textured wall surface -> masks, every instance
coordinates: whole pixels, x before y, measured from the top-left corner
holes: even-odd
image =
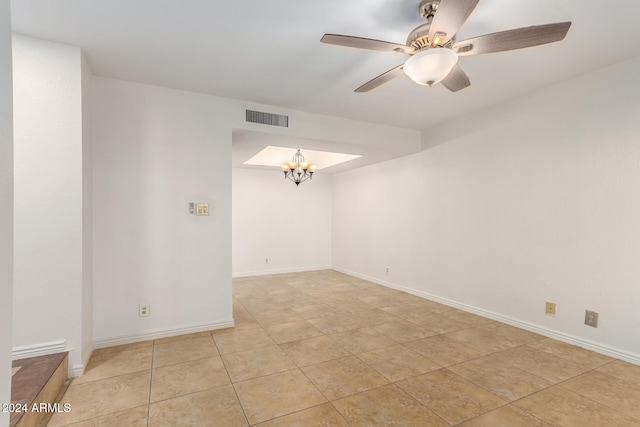
[[[83,226],[82,149],[81,53],[79,48],[14,34],[13,42],[14,76],[15,169],[14,322],[14,347],[26,347],[56,341],[66,341],[66,347],[70,352],[70,369],[82,369],[82,356]]]
[[[301,112],[290,112],[296,123],[289,129],[276,129],[244,122],[244,107],[268,111],[272,108],[227,99],[98,77],[94,77],[92,94],[94,263],[94,338],[100,345],[122,338],[126,340],[229,321],[231,317],[232,227],[241,246],[234,257],[237,272],[262,271],[264,258],[270,257],[279,270],[330,266],[330,177],[322,177],[298,189],[291,183],[287,187],[278,171],[255,183],[260,189],[251,188],[246,178],[262,173],[238,172],[239,219],[254,231],[257,224],[267,228],[251,239],[242,238],[243,230],[232,223],[232,185],[231,152],[233,130],[240,129],[284,134],[291,138],[311,138],[329,141],[336,140],[379,146],[392,143],[401,145],[412,151],[420,148],[420,133],[416,131]],[[294,197],[309,210],[293,227],[294,238],[308,239],[313,248],[297,257],[289,253],[282,241],[285,225],[284,218],[267,195],[275,195],[276,189],[284,191],[277,196],[284,203]],[[210,203],[210,217],[196,217],[188,213],[188,202]],[[137,305],[151,303],[151,317],[138,318]],[[311,221],[310,230],[299,231],[305,218]],[[266,226],[260,216],[271,218],[276,226]],[[261,203],[253,203],[252,197],[261,198]]]
[[[92,143],[92,129],[91,125],[92,119],[91,106],[92,82],[91,70],[83,54],[81,59],[82,113],[82,227],[83,231],[82,278],[82,329],[81,334],[82,338],[82,363],[86,366],[93,350],[93,174]]]
[[[335,267],[473,308],[547,331],[640,362],[640,264],[637,257],[640,252],[640,121],[640,87],[627,84],[640,73],[640,57],[564,83],[425,132],[425,152],[338,175],[333,187],[333,263]],[[583,325],[585,309],[600,312],[600,326],[596,329]],[[555,317],[544,314],[545,301],[557,302],[558,312]]]
[[[233,238],[233,276],[242,276],[323,269],[331,267],[331,175],[324,175],[320,169],[312,180],[301,183],[298,188],[293,182],[283,179],[283,174],[278,169],[270,170],[258,170],[233,168],[233,202],[232,216]]]
[[[95,340],[140,336],[183,328],[193,328],[231,321],[231,125],[235,111],[213,97],[102,78],[93,77],[93,107],[94,335]],[[188,214],[188,202],[210,203],[210,216],[200,217]],[[150,317],[138,317],[139,304],[151,304]]]
[[[13,123],[12,100],[12,65],[11,28],[9,0],[0,0],[0,403],[10,402],[12,331],[13,256]],[[9,425],[9,413],[0,413],[0,426]]]

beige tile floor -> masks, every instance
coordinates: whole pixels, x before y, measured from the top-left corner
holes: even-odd
[[[521,426],[640,426],[640,367],[462,311],[332,271],[295,274],[234,279],[234,328],[188,335],[96,350],[84,376],[73,380],[61,402],[71,403],[71,412],[54,414],[48,427],[149,426],[412,426],[516,427]]]

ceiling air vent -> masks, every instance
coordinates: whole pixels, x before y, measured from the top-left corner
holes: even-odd
[[[246,109],[246,122],[255,123],[274,126],[284,127],[288,127],[288,116]]]

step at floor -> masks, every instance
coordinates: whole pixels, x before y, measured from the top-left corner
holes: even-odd
[[[10,420],[10,427],[37,427],[47,415],[54,411],[64,409],[55,407],[55,402],[67,380],[68,368],[68,352],[15,360],[12,364],[12,378],[11,399],[12,408],[17,410],[11,411]]]

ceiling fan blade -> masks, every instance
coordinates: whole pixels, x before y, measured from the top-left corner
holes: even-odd
[[[321,42],[323,43],[346,47],[368,50],[387,52],[393,52],[407,54],[411,54],[414,50],[412,47],[400,44],[372,39],[359,37],[333,34],[326,34],[321,38]]]
[[[458,31],[466,21],[477,5],[480,0],[441,0],[441,1],[435,13],[429,32],[429,40],[433,43],[434,41],[441,46],[448,42]]]
[[[452,92],[456,92],[469,86],[470,86],[470,80],[466,74],[459,65],[456,64],[451,71],[440,83]]]
[[[356,89],[355,92],[360,93],[367,92],[378,87],[387,82],[403,74],[404,74],[403,69],[404,64],[402,64],[378,76]]]
[[[571,25],[571,22],[556,23],[526,27],[499,32],[485,35],[457,42],[453,46],[453,50],[457,52],[459,56],[464,56],[490,53],[506,51],[530,47],[555,42],[564,39]]]

